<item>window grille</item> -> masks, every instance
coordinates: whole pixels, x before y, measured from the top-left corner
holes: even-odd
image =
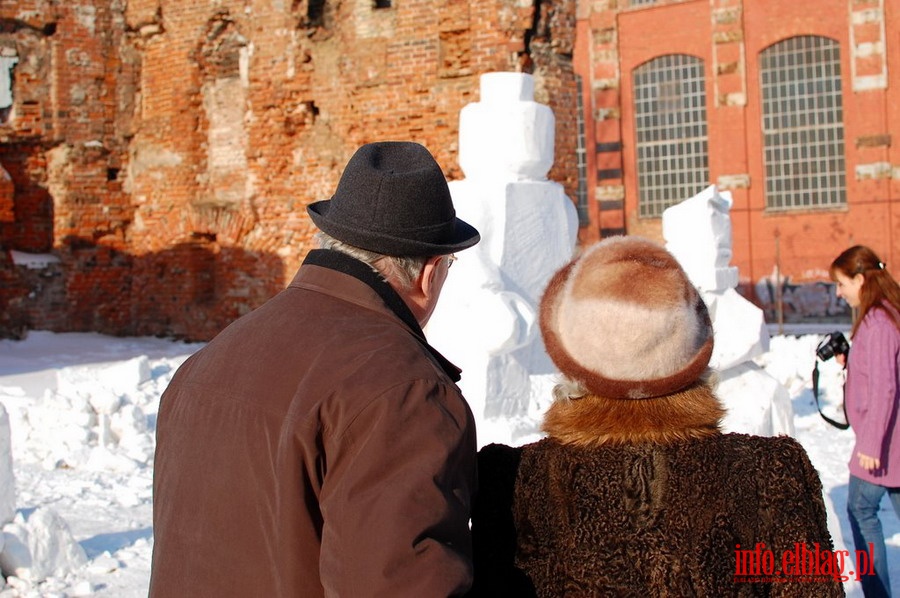
[[[580,227],[587,226],[589,221],[588,208],[587,173],[587,166],[585,140],[584,104],[582,99],[583,81],[581,76],[576,75],[576,88],[577,137],[576,152],[578,184],[576,194],[577,213]]]
[[[629,6],[633,7],[638,6],[652,5],[657,1],[655,0],[631,0]]]
[[[767,210],[779,210],[842,206],[846,204],[846,188],[840,64],[840,46],[835,40],[814,36],[799,36],[782,41],[764,50],[760,56],[760,81],[762,96],[762,126]]]
[[[667,55],[652,60],[636,69],[633,76],[639,205],[639,216],[644,217],[660,217],[665,209],[702,191],[709,183],[705,78],[703,60],[685,55]]]

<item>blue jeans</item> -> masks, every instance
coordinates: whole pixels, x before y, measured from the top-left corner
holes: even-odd
[[[900,488],[888,488],[871,483],[850,475],[848,490],[847,508],[856,551],[868,551],[870,542],[873,547],[872,559],[874,567],[874,575],[861,575],[862,588],[866,598],[891,597],[891,591],[885,543],[881,522],[878,517],[879,505],[883,497],[887,492],[896,515],[900,516]]]

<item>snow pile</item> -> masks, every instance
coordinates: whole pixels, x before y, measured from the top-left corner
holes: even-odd
[[[90,334],[57,335],[33,331],[25,341],[0,341],[0,567],[6,582],[0,581],[0,598],[43,596],[121,596],[146,594],[151,543],[152,467],[155,419],[159,398],[178,365],[201,345],[187,345],[159,339],[116,339]],[[140,592],[132,592],[136,582],[144,586]]]
[[[9,250],[9,252],[14,264],[18,266],[24,266],[30,269],[41,269],[53,264],[61,262],[58,257],[51,254],[36,254],[23,252],[15,250]]]
[[[87,556],[82,546],[75,541],[68,526],[54,509],[43,507],[33,511],[26,516],[23,512],[18,513],[13,522],[4,526],[4,547],[0,557],[0,567],[6,576],[14,576],[20,580],[41,582],[52,576],[64,577],[87,563]]]
[[[30,397],[13,389],[6,389],[5,402],[9,408],[14,445],[21,448],[27,460],[39,463],[47,469],[76,467],[96,471],[116,470],[127,471],[150,464],[153,452],[153,436],[148,424],[147,411],[154,411],[159,390],[158,383],[152,380],[149,359],[144,355],[118,363],[70,366],[55,370],[55,387],[45,390],[40,397]]]
[[[11,442],[11,432],[8,414],[4,406],[0,402],[0,526],[11,521],[15,513],[15,488],[13,468],[13,460]],[[0,550],[3,550],[3,537],[0,533]]]

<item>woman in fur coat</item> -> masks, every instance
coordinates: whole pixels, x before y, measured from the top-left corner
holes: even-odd
[[[708,367],[714,334],[706,306],[675,259],[659,245],[634,237],[615,237],[596,244],[554,276],[541,302],[541,328],[547,350],[566,380],[554,389],[555,401],[544,416],[545,439],[520,448],[489,444],[479,455],[479,494],[474,508],[475,596],[640,596],[816,596],[843,596],[841,577],[854,574],[853,556],[834,552],[827,526],[820,481],[800,444],[788,437],[765,438],[719,432],[723,410],[712,389]]]

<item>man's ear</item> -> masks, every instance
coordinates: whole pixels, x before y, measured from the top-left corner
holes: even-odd
[[[428,259],[423,266],[415,282],[416,290],[426,298],[430,298],[433,292],[435,278],[443,256],[433,256]]]
[[[427,259],[415,280],[408,287],[398,288],[398,292],[412,311],[416,319],[423,328],[426,324],[435,306],[441,290],[441,284],[439,270],[443,256],[435,256]]]

